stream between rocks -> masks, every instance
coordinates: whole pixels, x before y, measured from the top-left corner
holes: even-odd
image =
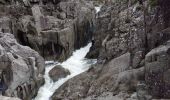
[[[90,48],[92,45],[92,43],[89,43],[88,45],[73,52],[72,56],[62,63],[50,61],[46,61],[46,66],[44,78],[45,78],[45,83],[39,90],[37,95],[34,100],[50,100],[51,95],[52,96],[56,89],[57,89],[68,80],[73,77],[79,74],[88,70],[90,66],[90,65],[95,64],[97,60],[93,59],[86,59],[85,57],[87,53],[88,53]],[[56,65],[60,65],[64,68],[69,70],[71,74],[64,78],[59,79],[57,82],[53,82],[50,78],[48,73],[49,73],[50,70],[56,66]]]
[[[71,78],[72,78],[77,75],[82,73],[88,70],[91,65],[96,63],[98,61],[95,59],[86,59],[85,57],[88,52],[89,52],[90,48],[92,45],[92,43],[89,43],[88,45],[73,52],[72,56],[62,63],[51,61],[46,61],[46,65],[44,79],[45,77],[45,83],[39,90],[37,96],[32,100],[50,100],[51,95],[52,96],[56,89],[57,89],[63,84]],[[53,82],[51,78],[49,76],[49,71],[55,67],[56,65],[60,65],[64,68],[69,70],[71,74],[64,78],[59,79],[57,82]],[[97,7],[95,7],[96,12],[97,14],[100,10],[102,6],[101,5]]]

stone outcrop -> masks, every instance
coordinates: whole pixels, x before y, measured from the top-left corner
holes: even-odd
[[[45,68],[44,67],[44,59],[35,51],[28,47],[20,45],[16,40],[12,34],[8,33],[2,33],[0,32],[0,76],[0,86],[2,94],[3,95],[13,97],[18,97],[22,99],[23,100],[29,100],[37,94],[39,88],[44,84],[44,80],[43,76]]]
[[[0,28],[4,33],[7,32],[13,33],[20,44],[31,47],[33,49],[39,52],[45,59],[50,60],[59,60],[63,61],[64,60],[70,56],[74,50],[86,45],[91,39],[94,28],[94,20],[95,14],[94,16],[95,11],[93,6],[90,2],[78,0],[43,0],[18,0],[6,2],[6,0],[2,0],[6,3],[4,5],[0,4],[0,6],[2,9],[1,14],[0,16],[6,16],[1,18],[0,19]]]
[[[60,78],[64,78],[68,75],[70,75],[70,74],[69,70],[63,68],[62,66],[58,65],[56,66],[52,69],[50,70],[49,75],[51,79],[55,82],[59,80]]]

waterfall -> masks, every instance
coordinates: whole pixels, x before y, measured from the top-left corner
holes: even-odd
[[[98,13],[101,9],[102,5],[98,6],[95,7],[96,13]]]
[[[79,74],[88,70],[89,66],[97,62],[96,61],[95,59],[85,59],[86,54],[88,53],[90,48],[92,44],[90,42],[88,45],[73,52],[73,55],[64,62],[62,63],[55,62],[49,61],[51,62],[46,62],[47,66],[46,67],[45,75],[44,76],[45,80],[45,84],[39,89],[38,94],[35,98],[34,100],[50,100],[51,95],[52,96],[56,89],[57,89],[64,83],[71,78]],[[68,69],[69,70],[71,74],[64,78],[59,79],[57,82],[53,82],[50,78],[48,73],[49,73],[50,70],[56,66],[56,65],[60,65],[64,68]]]

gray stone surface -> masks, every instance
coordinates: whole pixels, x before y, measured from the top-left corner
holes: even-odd
[[[44,84],[44,80],[43,76],[45,68],[44,60],[39,54],[30,48],[19,44],[17,42],[13,35],[9,33],[0,33],[0,63],[1,81],[4,87],[3,88],[3,93],[1,94],[8,96],[13,96],[18,97],[25,100],[28,100],[35,96],[38,91],[39,87]]]
[[[51,79],[55,82],[59,80],[60,78],[64,78],[69,75],[70,75],[70,74],[69,70],[63,68],[62,66],[58,65],[56,66],[52,69],[50,70],[49,75]]]
[[[8,6],[14,9],[9,9],[9,14],[7,10],[3,13],[8,13],[4,15],[13,17],[10,20],[12,23],[11,27],[7,22],[6,24],[7,31],[9,31],[13,32],[15,36],[19,43],[23,45],[28,46],[39,52],[46,60],[54,60],[52,59],[63,61],[71,55],[74,50],[86,45],[90,40],[91,39],[94,28],[95,14],[94,6],[90,3],[86,1],[74,0],[64,0],[66,1],[58,0],[53,0],[49,1],[45,0],[32,0],[28,1],[24,1],[25,5],[28,5],[23,7],[23,3],[19,0],[18,5],[17,2],[12,3],[15,5],[10,5]],[[10,29],[7,28],[10,26]],[[52,37],[54,36],[55,38]],[[64,41],[62,40],[65,39]]]

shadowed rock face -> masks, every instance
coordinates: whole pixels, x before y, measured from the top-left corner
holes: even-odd
[[[30,47],[23,46],[19,44],[18,43],[12,34],[8,33],[2,33],[0,32],[0,76],[0,84],[1,90],[3,95],[8,96],[12,96],[21,98],[23,100],[29,100],[36,95],[40,86],[44,84],[44,80],[43,76],[45,68],[44,59],[35,51],[29,48]]]
[[[76,0],[64,0],[66,1],[60,0],[28,0],[21,1],[23,0],[10,1],[10,3],[4,0],[5,4],[0,4],[0,8],[7,9],[1,12],[1,16],[5,16],[6,18],[1,17],[2,21],[2,26],[0,22],[0,27],[4,33],[5,32],[13,33],[20,44],[28,46],[37,51],[46,59],[48,60],[53,59],[57,59],[62,61],[69,57],[71,55],[72,51],[86,45],[91,39],[94,28],[94,14],[95,12],[92,4],[88,2],[84,1]]]

